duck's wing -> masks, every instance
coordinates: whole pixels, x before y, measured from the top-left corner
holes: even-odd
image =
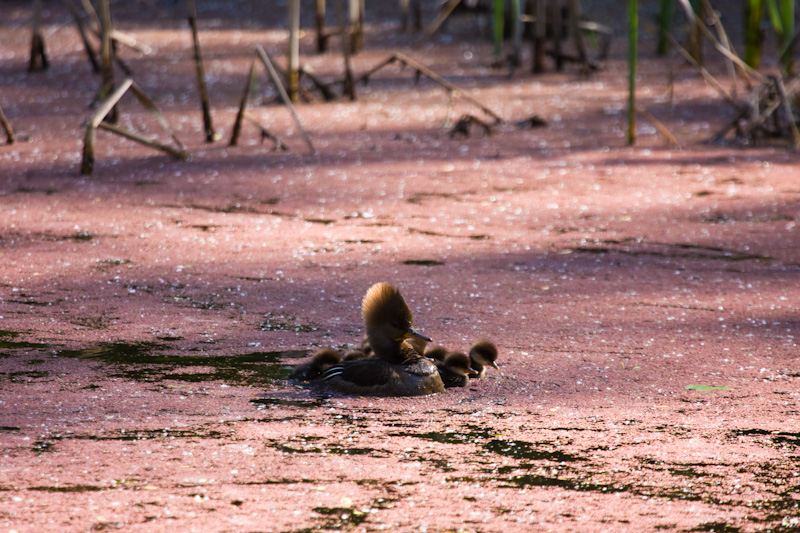
[[[385,385],[391,380],[392,376],[395,372],[391,364],[379,359],[367,359],[363,360],[349,361],[332,367],[325,372],[320,378],[324,380],[329,380],[337,378],[361,387],[368,387]]]

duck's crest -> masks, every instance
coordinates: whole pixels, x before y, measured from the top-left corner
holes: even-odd
[[[398,289],[386,282],[379,282],[370,287],[362,300],[362,314],[367,327],[384,323],[390,323],[404,327],[411,327],[413,319],[412,314],[405,302]]]

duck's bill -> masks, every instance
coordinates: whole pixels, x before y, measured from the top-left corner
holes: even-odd
[[[404,337],[410,339],[415,338],[423,340],[427,342],[432,342],[432,339],[418,332],[412,328],[409,328]]]
[[[492,367],[499,370],[499,368],[497,364],[495,364],[497,363],[493,361],[489,363]]]
[[[468,375],[479,375],[480,373],[480,372],[470,367],[467,372]]]

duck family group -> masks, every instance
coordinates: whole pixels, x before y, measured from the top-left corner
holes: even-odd
[[[413,329],[413,316],[398,289],[389,283],[381,282],[374,285],[368,290],[362,302],[362,312],[366,328],[366,335],[359,348],[353,349],[344,354],[332,348],[321,349],[314,354],[309,361],[297,366],[289,378],[319,389],[357,395],[384,396],[405,396],[424,395],[444,392],[446,388],[466,386],[472,378],[483,378],[488,366],[496,368],[497,349],[490,340],[481,340],[474,343],[468,354],[456,351],[451,352],[441,346],[427,347],[431,339]]]

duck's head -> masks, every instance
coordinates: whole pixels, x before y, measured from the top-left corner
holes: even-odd
[[[469,356],[461,352],[451,352],[444,358],[444,366],[451,372],[458,375],[467,377],[470,375],[477,375],[478,371],[472,368]]]
[[[470,350],[469,355],[473,362],[475,362],[483,366],[490,366],[496,369],[499,367],[496,362],[498,355],[497,347],[490,340],[481,340],[475,343],[474,343]]]
[[[432,340],[413,329],[413,316],[398,289],[388,283],[382,282],[374,285],[368,290],[362,301],[362,312],[366,327],[367,335],[374,350],[376,341],[381,343],[390,342],[398,345],[407,339],[415,339],[427,342]]]

